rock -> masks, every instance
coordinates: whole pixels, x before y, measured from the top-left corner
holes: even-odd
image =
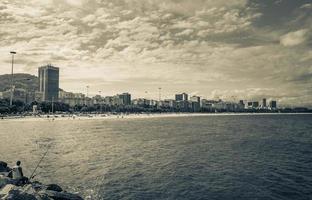
[[[3,172],[8,172],[12,169],[10,168],[9,168],[6,162],[2,161],[0,161],[0,173]]]
[[[7,163],[3,161],[0,161],[0,172],[6,172],[7,168]]]
[[[3,200],[84,200],[79,195],[73,194],[66,192],[57,184],[53,184],[45,185],[37,181],[34,181],[31,183],[23,185],[24,186],[17,185],[17,181],[7,176],[10,169],[4,161],[0,161],[0,199]]]
[[[17,190],[13,189],[15,190],[11,190],[8,195],[5,196],[1,199],[6,200],[20,200],[18,199],[23,200],[39,200],[36,197],[36,196],[26,193],[23,192],[23,191],[16,189]]]
[[[50,190],[58,192],[62,192],[63,190],[59,185],[55,184],[51,184],[47,185],[47,186],[46,190]]]
[[[2,175],[0,175],[0,189],[8,184],[12,184],[13,183],[12,179],[9,178]]]
[[[47,188],[47,186],[37,181],[35,181],[31,183],[32,186],[35,191],[38,191],[43,190]]]
[[[37,197],[38,200],[54,200],[47,195],[47,194],[38,194]]]
[[[16,188],[16,186],[11,184],[6,184],[0,191],[0,197],[1,199],[8,194],[9,194],[9,192],[15,188]]]
[[[31,186],[27,188],[28,187],[24,188],[18,187],[14,185],[10,184],[7,184],[0,192],[0,198],[4,200],[15,200],[19,199],[24,200],[37,200],[37,199],[34,194],[29,194],[28,192],[31,187]]]
[[[83,200],[83,198],[82,198],[78,195],[65,192],[58,192],[50,190],[43,190],[38,193],[40,194],[44,194],[48,195],[51,199],[56,200]]]

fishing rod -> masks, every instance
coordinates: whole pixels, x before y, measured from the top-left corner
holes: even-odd
[[[35,175],[34,174],[42,161],[43,161],[44,158],[47,154],[51,146],[48,146],[47,150],[46,151],[39,161],[37,165],[31,175],[29,179],[30,181],[33,177],[34,178]]]

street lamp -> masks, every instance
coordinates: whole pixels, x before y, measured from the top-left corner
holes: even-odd
[[[163,88],[159,87],[158,90],[159,88],[159,101],[161,101],[161,89]]]
[[[86,92],[85,105],[87,105],[88,98],[89,86],[87,84],[86,88]]]
[[[99,100],[100,106],[100,113],[102,113],[102,101],[101,92],[103,91],[99,91],[99,95],[100,101]]]
[[[87,90],[87,94],[86,94],[88,98],[89,86],[86,86]]]
[[[12,60],[11,75],[11,88],[10,93],[11,91],[10,98],[10,106],[12,106],[13,102],[13,69],[14,59],[14,55],[17,53],[15,51],[11,51],[10,53],[12,56]]]

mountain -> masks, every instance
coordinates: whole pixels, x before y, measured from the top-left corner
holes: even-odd
[[[15,85],[15,88],[22,89],[30,91],[36,91],[38,90],[39,80],[38,82],[38,77],[30,74],[21,73],[17,73],[13,75],[13,85]],[[9,74],[3,74],[5,75],[0,75],[0,92],[2,92],[10,89],[11,81],[11,75]]]

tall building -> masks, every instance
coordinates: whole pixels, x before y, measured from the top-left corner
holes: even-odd
[[[127,93],[124,93],[116,95],[120,98],[118,99],[121,99],[123,103],[122,104],[126,105],[130,105],[131,103],[131,94]]]
[[[190,101],[192,112],[196,112],[200,111],[201,104],[200,106],[200,104],[201,100],[200,102],[200,97],[198,96],[192,96],[191,98],[190,96]]]
[[[259,106],[259,102],[258,101],[254,101],[253,103],[252,101],[252,108],[258,108]]]
[[[263,108],[267,107],[267,103],[266,98],[263,98],[262,102],[262,106]]]
[[[187,101],[188,99],[188,95],[185,93],[181,93],[183,94],[176,94],[175,96],[175,100],[178,101]]]
[[[59,68],[53,66],[49,64],[50,65],[43,66],[38,68],[39,86],[39,91],[42,95],[42,101],[52,101],[52,100],[56,101],[58,100],[59,92]]]
[[[192,96],[191,98],[190,96],[190,101],[200,103],[200,97],[198,96]]]
[[[271,100],[273,101],[270,101],[269,106],[271,109],[276,109],[277,107],[277,102],[275,100]]]

